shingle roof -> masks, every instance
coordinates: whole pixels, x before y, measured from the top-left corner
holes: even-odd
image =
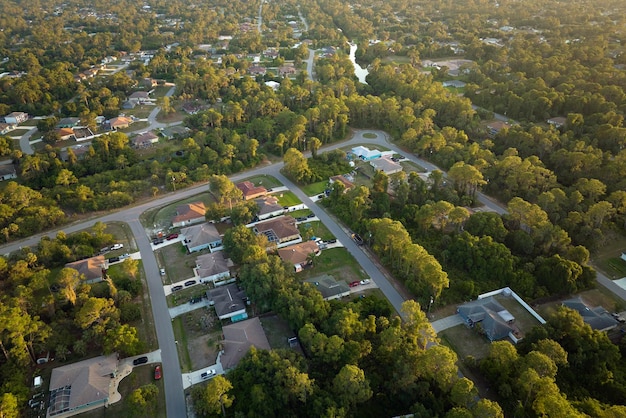
[[[514,320],[513,316],[498,302],[492,296],[487,298],[475,300],[462,305],[458,307],[457,311],[470,326],[480,322],[483,329],[488,338],[492,341],[498,340],[506,337],[511,332],[516,330],[506,322]]]
[[[225,370],[231,369],[235,367],[253,345],[258,349],[263,349],[268,350],[271,348],[260,321],[258,317],[231,324],[223,327],[222,332],[224,336],[223,345],[224,351],[220,358],[221,364]]]
[[[212,276],[229,271],[229,267],[233,265],[231,259],[226,259],[222,251],[205,254],[196,258],[196,266],[199,277],[203,278]]]
[[[275,218],[255,224],[255,229],[257,233],[269,234],[273,234],[279,239],[286,238],[295,235],[299,235],[299,231],[296,225],[295,219],[290,216],[280,216]]]
[[[103,275],[102,270],[106,265],[105,259],[103,255],[92,257],[87,259],[81,260],[66,264],[65,267],[72,268],[78,271],[79,273],[84,275],[87,281],[101,279]]]
[[[177,214],[172,220],[173,223],[187,221],[205,216],[206,212],[205,206],[203,202],[195,202],[191,203],[178,206],[176,210]]]
[[[259,209],[258,215],[264,215],[282,210],[284,210],[282,206],[278,204],[278,199],[272,196],[268,196],[263,198],[255,199],[255,201]]]
[[[316,288],[322,295],[323,299],[328,299],[351,292],[349,286],[342,280],[338,281],[333,277],[327,274],[306,280],[307,282],[316,287]]]
[[[278,249],[278,254],[283,261],[296,265],[297,264],[301,264],[306,262],[309,254],[313,253],[317,254],[321,251],[315,241],[306,241],[301,243]]]
[[[207,295],[210,301],[213,301],[215,310],[218,316],[221,317],[230,313],[245,309],[245,304],[243,299],[246,295],[245,291],[238,289],[237,285],[233,283],[228,285],[217,287],[208,291]]]
[[[243,195],[246,200],[254,198],[267,193],[266,187],[260,186],[255,186],[252,182],[248,181],[244,181],[235,185],[242,191]]]
[[[210,223],[203,223],[203,224],[187,227],[182,229],[181,232],[185,239],[185,243],[189,249],[201,245],[216,242],[221,240],[221,236],[214,225]]]
[[[608,311],[601,306],[595,307],[590,307],[582,297],[579,296],[562,302],[563,305],[578,312],[586,323],[593,329],[603,331],[611,329],[618,325],[618,321],[610,315]]]

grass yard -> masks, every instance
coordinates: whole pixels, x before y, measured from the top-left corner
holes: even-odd
[[[129,416],[127,407],[126,400],[132,391],[144,385],[152,383],[156,385],[159,390],[156,402],[149,416],[157,418],[166,418],[165,395],[163,380],[154,381],[154,364],[135,367],[130,375],[121,380],[118,390],[123,397],[119,402],[112,404],[107,408],[99,408],[95,410],[76,415],[76,417],[87,418],[116,418],[122,416]]]
[[[17,128],[9,132],[8,135],[12,137],[22,136],[30,131],[30,129]]]
[[[515,324],[523,334],[529,331],[535,326],[540,325],[539,321],[532,316],[529,312],[512,297],[506,297],[502,295],[496,295],[495,299],[515,317]]]
[[[174,112],[167,114],[164,113],[166,112],[160,111],[157,116],[157,121],[163,123],[167,123],[182,122],[186,117],[185,113],[179,112]]]
[[[157,86],[152,93],[154,98],[164,97],[167,92],[171,89],[171,86],[167,86],[163,85],[161,86]]]
[[[626,276],[626,262],[620,259],[621,252],[626,252],[626,236],[612,232],[608,232],[606,242],[611,243],[596,251],[591,255],[593,265],[599,270],[607,275],[610,279],[618,279]]]
[[[443,343],[453,349],[461,360],[468,356],[472,356],[479,360],[486,357],[489,352],[490,344],[488,339],[462,324],[443,331],[438,334]]]
[[[298,224],[298,228],[304,240],[311,239],[314,235],[316,238],[320,238],[326,241],[330,240],[334,238],[334,236],[321,221],[312,221],[310,222],[304,222],[299,225]]]
[[[192,364],[190,354],[188,348],[188,344],[187,335],[185,331],[184,322],[183,318],[180,316],[173,319],[172,324],[173,329],[175,338],[177,342],[177,348],[180,365],[183,373],[188,372],[192,370]]]
[[[271,349],[288,349],[289,347],[288,339],[297,335],[297,333],[291,330],[287,322],[275,315],[271,315],[267,316],[259,317],[262,326],[268,339]]]
[[[185,288],[179,291],[173,293],[167,296],[166,299],[169,307],[172,307],[187,303],[191,298],[196,297],[203,297],[206,293],[209,288],[206,284],[198,284],[187,288]]]
[[[353,281],[366,279],[370,277],[363,271],[361,267],[345,248],[340,247],[323,250],[319,256],[315,258],[314,267],[299,273],[298,277],[304,280],[325,274],[329,274],[333,276],[338,280],[343,280],[349,283]]]
[[[145,129],[149,126],[148,122],[142,121],[132,123],[128,128],[120,129],[117,130],[120,132],[125,133],[127,134],[135,131],[139,131],[143,129]]]
[[[188,254],[186,248],[180,242],[165,246],[155,251],[155,255],[158,261],[160,267],[165,268],[166,275],[162,277],[163,284],[169,284],[181,281],[190,278],[194,276],[193,270],[197,256],[206,253],[202,252]]]
[[[282,206],[294,206],[302,203],[298,197],[292,192],[290,191],[286,191],[288,192],[281,192],[276,195],[278,199],[278,204]]]
[[[370,132],[366,132],[368,133],[364,133],[363,136],[364,138],[373,139],[377,138],[378,136],[377,134]]]
[[[143,105],[139,105],[132,109],[128,109],[125,111],[128,117],[129,116],[134,116],[140,119],[146,119],[154,109],[156,107],[154,106]],[[134,124],[130,126],[134,126]]]
[[[324,192],[328,186],[328,181],[322,181],[318,182],[302,186],[301,189],[307,196],[315,196],[324,193]]]
[[[280,181],[275,178],[271,176],[265,175],[261,175],[259,176],[251,177],[241,181],[248,181],[252,182],[256,186],[262,186],[266,188],[282,187],[284,185]]]
[[[140,219],[145,228],[150,229],[154,228],[157,229],[168,229],[171,225],[171,220],[175,215],[178,206],[199,201],[203,202],[207,206],[211,203],[215,202],[215,200],[210,193],[205,192],[186,199],[175,202],[169,205],[149,210],[140,215]]]
[[[425,169],[421,166],[417,164],[410,161],[403,161],[399,163],[403,168],[403,169],[406,173],[413,172],[424,173],[428,170]]]

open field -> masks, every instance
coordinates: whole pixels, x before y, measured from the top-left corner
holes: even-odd
[[[262,186],[269,189],[269,188],[280,187],[284,185],[275,178],[271,176],[265,175],[256,176],[247,178],[242,181],[248,181],[252,182],[256,186]]]
[[[609,232],[607,235],[607,242],[610,243],[592,253],[592,262],[595,267],[606,275],[611,279],[618,279],[626,276],[626,261],[621,260],[620,256],[622,252],[626,252],[626,237],[620,234]]]
[[[217,359],[219,342],[221,334],[221,325],[212,308],[200,308],[185,314],[178,318],[177,317],[179,330],[181,337],[178,345],[181,346],[181,340],[186,341],[185,348],[188,364],[184,369],[189,370],[197,370],[215,364]],[[180,337],[177,333],[176,338]],[[179,353],[181,349],[179,346]]]
[[[410,172],[414,172],[423,173],[427,171],[421,166],[417,164],[410,161],[404,161],[400,162],[400,164],[403,168],[403,169],[407,174]]]
[[[310,222],[304,222],[297,226],[300,232],[304,239],[310,239],[313,237],[320,238],[326,241],[334,238],[333,234],[332,234],[322,222],[318,221],[314,221]]]
[[[478,359],[482,359],[488,354],[490,345],[489,340],[475,331],[462,324],[443,331],[438,334],[443,343],[447,345],[455,351],[460,359],[464,359],[466,356],[470,355]]]
[[[324,193],[324,192],[328,186],[328,181],[321,181],[319,182],[318,182],[302,186],[301,187],[302,191],[308,196],[315,196]]]
[[[329,274],[333,276],[338,280],[343,280],[349,283],[356,280],[362,280],[368,278],[368,275],[364,272],[356,261],[348,252],[345,248],[333,248],[331,249],[323,250],[319,256],[315,258],[314,267],[305,270],[297,275],[299,279],[304,280],[325,274]]]

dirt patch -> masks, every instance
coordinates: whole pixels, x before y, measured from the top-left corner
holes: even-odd
[[[481,359],[487,356],[489,352],[490,344],[486,337],[479,334],[474,330],[469,328],[464,325],[459,325],[443,331],[438,334],[442,341],[456,352],[458,356],[461,360],[468,356],[472,356],[477,359]]]
[[[184,340],[186,344],[187,356],[191,364],[187,365],[190,370],[195,370],[215,364],[217,358],[219,342],[222,334],[220,322],[211,309],[201,308],[196,310],[189,312],[181,316],[183,330],[185,334]]]

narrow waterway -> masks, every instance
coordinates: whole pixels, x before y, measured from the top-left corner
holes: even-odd
[[[355,58],[355,54],[357,49],[357,45],[353,43],[349,43],[350,47],[350,53],[349,57],[354,67],[355,74],[360,82],[367,85],[366,78],[368,72],[367,68],[362,67],[356,62]]]

